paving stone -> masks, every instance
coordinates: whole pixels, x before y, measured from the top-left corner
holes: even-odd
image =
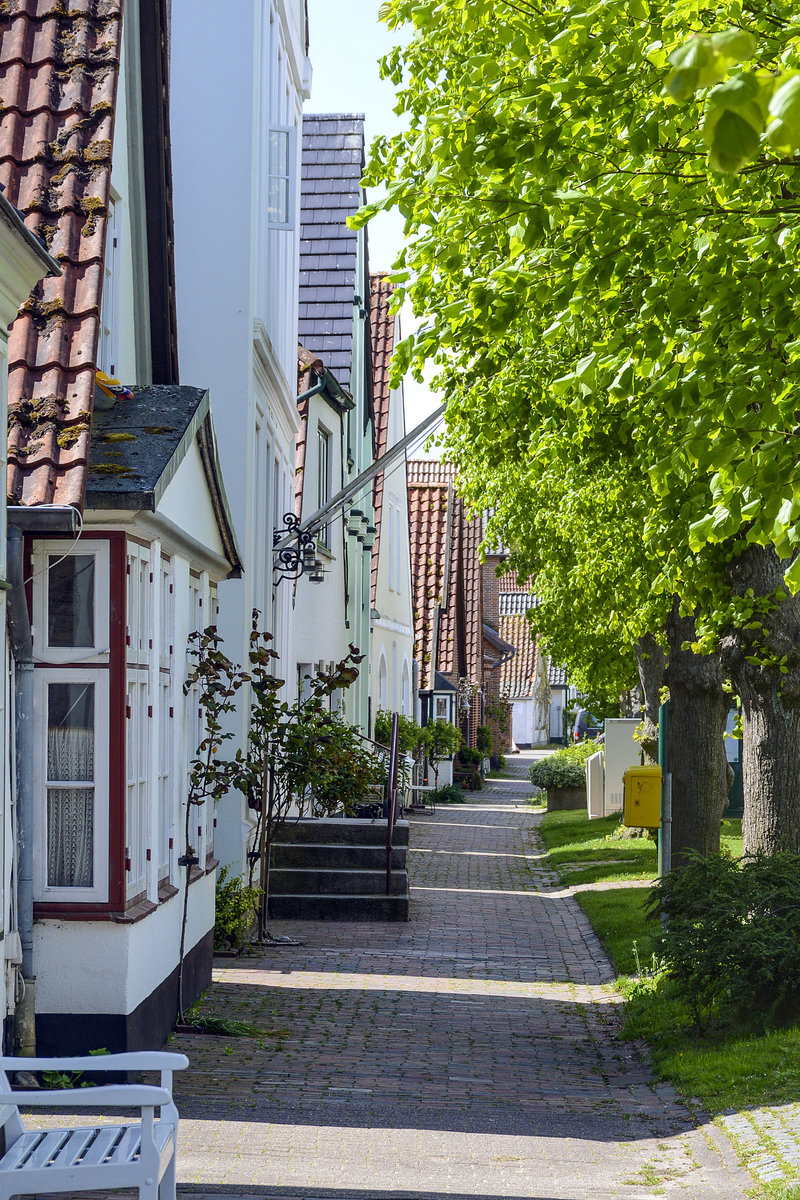
[[[508,759],[515,779],[494,782],[467,805],[447,806],[412,819],[410,855],[411,919],[408,924],[273,922],[273,933],[291,935],[305,944],[262,949],[246,959],[218,961],[208,1002],[214,1012],[253,1023],[266,1031],[260,1039],[181,1035],[171,1045],[188,1053],[191,1067],[175,1079],[182,1121],[178,1194],[198,1200],[430,1200],[644,1200],[678,1191],[697,1200],[742,1200],[753,1183],[722,1128],[694,1115],[670,1088],[652,1079],[642,1046],[619,1041],[620,999],[611,986],[614,973],[572,891],[546,866],[537,813],[527,807],[530,754]],[[780,1169],[780,1150],[760,1142],[751,1122],[737,1115],[728,1130],[738,1140],[751,1131],[765,1171]]]

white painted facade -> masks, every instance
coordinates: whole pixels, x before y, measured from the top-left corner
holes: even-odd
[[[203,732],[195,693],[183,694],[191,662],[186,650],[190,633],[216,621],[217,586],[230,570],[195,441],[185,453],[154,512],[88,509],[81,538],[32,538],[34,645],[34,718],[39,741],[34,776],[36,846],[34,896],[38,908],[34,932],[37,1022],[48,1040],[47,1021],[97,1016],[128,1019],[165,987],[178,966],[185,869],[178,861],[184,847],[189,765]],[[48,768],[48,737],[52,736],[54,691],[64,685],[92,690],[92,827],[79,835],[91,843],[85,854],[74,837],[66,860],[83,862],[84,878],[53,878],[56,838],[48,828],[47,803],[54,787]],[[54,565],[62,560],[93,561],[93,586],[87,602],[92,615],[93,644],[65,648],[48,645],[48,622],[54,600],[49,591]],[[215,812],[207,802],[191,810],[190,841],[199,863],[189,886],[186,956],[209,937],[214,924]],[[70,920],[70,908],[84,905],[83,920]]]
[[[368,735],[370,700],[370,613],[371,551],[374,535],[371,482],[347,504],[334,512],[323,538],[317,540],[317,553],[323,564],[325,580],[315,584],[305,575],[298,580],[294,596],[294,653],[298,679],[321,664],[342,660],[352,643],[364,657],[356,680],[340,697],[344,718]],[[328,436],[328,500],[363,472],[372,460],[372,423],[368,421],[367,328],[365,310],[354,305],[350,365],[350,391],[354,407],[340,417],[320,393],[310,399],[301,519],[305,520],[320,507],[322,498],[316,484],[320,476],[320,430]],[[354,279],[367,279],[365,230],[358,231]],[[352,463],[342,457],[350,451]]]
[[[7,638],[7,615],[6,592],[3,588],[0,593],[0,922],[0,946],[2,950],[2,968],[0,972],[0,1027],[4,1028],[7,1017],[13,1012],[16,979],[16,942],[18,938],[12,888],[15,854],[14,832],[15,776],[14,749],[14,664]],[[48,256],[21,227],[21,220],[0,196],[0,421],[5,429],[8,422],[7,378],[8,358],[8,328],[37,282],[47,274],[52,264]],[[0,513],[0,579],[7,581],[7,515],[5,504]],[[6,447],[4,441],[0,453],[0,470],[6,474]]]
[[[373,717],[378,709],[398,712],[411,716],[415,711],[413,688],[414,653],[406,463],[404,457],[384,475],[375,608],[371,616],[371,704]],[[402,386],[390,393],[387,439],[387,452],[406,435]],[[395,318],[395,346],[400,339],[399,318]]]
[[[212,0],[172,0],[171,122],[176,271],[181,379],[210,388],[217,419],[221,465],[244,564],[243,579],[226,587],[219,622],[229,657],[244,662],[253,608],[260,610],[262,627],[273,632],[289,700],[294,695],[291,589],[285,584],[273,590],[272,533],[292,507],[297,416],[296,385],[300,141],[302,103],[310,88],[310,67],[305,52],[305,14],[301,0],[241,0],[222,9]],[[232,793],[218,807],[220,856],[241,869],[246,841],[253,826],[242,797]],[[237,720],[237,740],[243,745],[246,734],[246,702]]]

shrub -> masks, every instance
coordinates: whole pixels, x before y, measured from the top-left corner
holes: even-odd
[[[431,801],[435,804],[462,803],[466,803],[466,797],[462,789],[456,784],[447,784],[438,788],[430,794]]]
[[[763,1029],[800,1011],[800,854],[781,853],[771,857],[759,854],[739,863],[725,854],[696,857],[661,880],[650,893],[649,912],[665,919],[662,948],[668,974],[678,983],[697,1020],[708,1013]]]
[[[398,714],[398,733],[400,749],[402,753],[414,755],[417,751],[426,741],[425,731],[414,718],[403,714]],[[386,746],[391,744],[392,713],[385,710],[380,709],[375,713],[374,726],[374,741]]]
[[[468,746],[462,746],[458,752],[458,758],[463,765],[481,765],[483,757],[479,749],[474,749]]]
[[[490,757],[493,747],[493,738],[491,728],[487,725],[482,725],[477,727],[477,749],[483,758]]]
[[[598,747],[593,741],[584,741],[567,747],[533,763],[529,769],[529,779],[533,785],[543,789],[556,788],[582,788],[586,783],[585,764],[588,757],[597,751]]]
[[[247,886],[241,877],[235,876],[228,878],[229,870],[225,865],[219,872],[216,885],[216,900],[214,934],[214,950],[242,949],[249,940],[252,928],[256,918],[256,907],[260,893],[258,889]]]

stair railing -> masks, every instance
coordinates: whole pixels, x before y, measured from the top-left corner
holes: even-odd
[[[393,849],[393,831],[397,816],[398,775],[399,765],[399,718],[396,712],[392,715],[392,725],[389,760],[389,769],[387,790],[388,794],[386,850],[386,894],[391,895],[391,880]]]

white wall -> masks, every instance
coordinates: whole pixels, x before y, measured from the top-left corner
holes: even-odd
[[[129,1014],[159,986],[178,965],[183,895],[179,893],[142,921],[129,925],[108,922],[71,922],[51,919],[37,921],[34,930],[34,959],[37,964],[46,964],[46,970],[37,969],[36,1013],[84,1013]],[[213,926],[215,872],[190,885],[186,946],[187,954]]]
[[[411,597],[410,552],[405,458],[384,475],[376,598],[376,608],[380,616],[371,622],[371,692],[373,717],[379,706],[379,661],[382,653],[387,664],[388,680],[387,706],[390,710],[414,712],[413,681],[414,646],[413,639],[413,614]],[[391,391],[387,451],[405,435],[404,407],[402,389]],[[408,703],[404,709],[402,683],[404,665],[408,673]],[[399,322],[395,328],[395,339],[400,340]]]
[[[0,594],[0,770],[2,774],[0,781],[0,929],[5,936],[15,927],[12,902],[12,867],[16,854],[13,837],[12,808],[14,801],[14,665],[7,639],[7,618],[6,595],[4,589]],[[35,285],[48,272],[41,255],[25,239],[24,235],[0,211],[0,428],[7,429],[8,405],[7,386],[8,348],[8,327]],[[0,1023],[14,1005],[14,969],[7,966],[3,954],[3,968],[0,972]],[[7,514],[5,504],[0,513],[0,580],[7,578]],[[0,445],[0,470],[5,479],[7,465],[7,444],[4,436]],[[4,939],[0,946],[3,952],[8,944]]]
[[[227,585],[222,595],[219,623],[228,656],[244,661],[253,608],[260,610],[262,627],[274,632],[281,662],[277,670],[288,680],[291,699],[294,677],[288,585],[283,583],[273,596],[271,564],[272,530],[291,507],[296,429],[296,330],[298,271],[299,184],[299,135],[295,137],[293,229],[274,230],[266,225],[266,169],[270,126],[299,126],[306,67],[300,8],[283,0],[241,0],[225,6],[222,35],[219,5],[211,0],[172,0],[171,81],[171,125],[180,379],[210,389],[223,476],[244,562],[244,579]],[[218,850],[225,863],[243,864],[243,835],[251,826],[242,798],[234,793],[219,806]],[[239,744],[244,744],[246,693],[234,726]]]

